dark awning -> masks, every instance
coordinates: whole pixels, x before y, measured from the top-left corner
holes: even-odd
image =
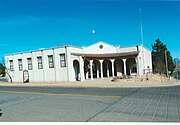
[[[93,58],[107,58],[122,57],[129,57],[130,55],[130,57],[134,56],[134,57],[138,55],[139,53],[139,51],[131,51],[133,52],[128,52],[114,53],[106,53],[100,54],[96,53],[98,54],[84,53],[71,53],[71,55],[79,56]]]

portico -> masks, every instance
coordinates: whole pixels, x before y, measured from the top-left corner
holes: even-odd
[[[138,74],[137,73],[137,64],[136,60],[139,53],[138,51],[133,51],[135,52],[119,53],[115,53],[97,54],[88,54],[76,53],[72,53],[73,55],[78,56],[84,60],[84,61],[79,64],[85,67],[81,67],[81,71],[80,75],[83,71],[85,77],[84,78],[80,77],[86,80],[89,79],[93,80],[95,78],[102,79],[105,77],[113,77],[125,75],[140,75]]]

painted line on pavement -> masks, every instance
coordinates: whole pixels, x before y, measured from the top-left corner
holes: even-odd
[[[33,92],[25,92],[11,91],[5,91],[1,90],[0,92],[3,93],[19,94],[27,94],[34,95],[34,94],[38,95],[42,95],[55,96],[70,96],[68,97],[72,96],[75,97],[79,96],[92,97],[106,98],[110,98],[117,99],[121,98],[121,96],[103,96],[99,95],[85,94],[61,94],[51,93],[47,93]]]

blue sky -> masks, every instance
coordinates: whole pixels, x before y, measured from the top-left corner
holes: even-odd
[[[151,45],[154,44],[155,40],[159,38],[165,44],[166,44],[171,53],[174,58],[180,58],[180,9],[180,2],[176,1],[124,1],[116,0],[112,1],[108,0],[37,0],[0,0],[0,55],[18,52],[33,50],[41,48],[46,48],[68,44],[79,46],[87,46],[98,41],[103,41],[114,45],[127,46],[141,44],[140,28],[139,7],[142,11],[142,16],[144,39],[144,45],[151,50]],[[92,31],[94,28],[96,32],[93,39]]]

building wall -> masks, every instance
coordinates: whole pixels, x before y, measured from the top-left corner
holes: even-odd
[[[78,60],[80,66],[81,65],[82,65],[81,61],[79,56],[75,56],[70,54],[73,52],[77,52],[75,53],[79,52],[77,53],[83,53],[83,49],[75,47],[68,47],[67,50],[67,55],[68,59],[67,57],[68,67],[68,72],[69,76],[67,77],[69,77],[69,81],[76,81],[75,76],[75,71],[73,66],[73,62],[74,60]]]
[[[102,43],[104,42],[100,42],[88,47],[82,48],[70,46],[60,47],[40,50],[28,52],[9,55],[5,56],[6,63],[6,67],[10,67],[9,62],[9,60],[13,60],[14,71],[8,73],[12,76],[14,82],[23,82],[23,73],[24,69],[29,71],[29,81],[32,82],[47,82],[66,81],[76,81],[74,68],[73,63],[74,60],[78,60],[80,66],[79,67],[82,73],[84,64],[81,56],[77,56],[70,54],[73,53],[113,53],[117,52],[119,53],[137,51],[137,46],[125,47],[122,48],[118,47],[114,47],[108,44]],[[139,52],[139,53],[137,57],[136,58],[138,65],[138,74],[143,76],[143,72],[144,68],[147,69],[148,65],[150,70],[152,69],[152,64],[151,53],[148,49],[144,48],[140,45],[138,46]],[[60,54],[65,54],[66,63],[66,67],[61,67],[60,58]],[[49,55],[53,55],[54,61],[54,68],[49,68],[48,54]],[[38,62],[37,57],[42,55],[43,69],[38,69]],[[27,58],[31,58],[30,57],[32,58],[32,62],[33,70],[29,70],[28,69],[28,65]],[[19,72],[18,59],[22,59],[23,65],[23,71],[20,71]],[[103,49],[98,48],[101,45],[103,45]],[[81,73],[81,75],[85,75],[83,74]]]
[[[23,72],[25,70],[27,70],[29,71],[29,81],[32,82],[48,82],[63,81],[67,81],[69,80],[67,76],[68,75],[67,72],[68,67],[67,66],[67,60],[72,57],[70,57],[66,56],[66,48],[62,47],[63,48],[55,48],[46,50],[42,50],[34,51],[26,53],[10,55],[5,56],[6,63],[6,67],[10,68],[9,60],[13,60],[13,65],[14,71],[9,71],[9,74],[12,76],[13,82],[23,82]],[[65,52],[66,62],[66,67],[61,67],[60,62],[60,54],[64,54]],[[54,68],[49,68],[48,54],[49,55],[53,55],[54,61]],[[38,62],[37,57],[40,56],[42,57],[43,67],[42,69],[38,69]],[[28,58],[32,57],[32,62],[33,70],[28,70],[28,64],[27,59]],[[23,69],[23,71],[21,71],[19,71],[18,60],[18,59],[22,59]]]
[[[144,55],[145,64],[145,68],[146,72],[150,72],[148,71],[152,72],[152,56],[150,51],[145,48],[144,47],[144,51],[145,57]]]
[[[33,75],[34,75],[33,79],[34,77],[33,82],[45,81],[44,76],[44,63],[43,65],[43,69],[38,69],[38,63],[36,62],[38,62],[37,58],[38,56],[42,56],[42,60],[44,60],[42,51],[35,51],[37,52],[32,52],[32,61],[33,65],[32,63],[33,67]]]
[[[150,71],[151,73],[152,69],[152,61],[151,52],[147,49],[144,47],[143,48],[140,44],[139,49],[140,52],[138,56],[138,60],[139,66],[138,64],[139,68],[139,74],[142,75],[145,73],[146,73]],[[145,72],[144,71],[145,69]]]
[[[129,47],[125,47],[119,48],[119,52],[118,50],[119,54],[121,52],[130,52],[137,51],[137,47],[135,46],[131,46]]]
[[[99,42],[97,43],[96,43],[88,47],[86,47],[83,49],[84,53],[95,53],[93,54],[99,53],[97,54],[104,53],[116,53],[117,51],[116,47],[113,46],[105,43],[103,42]],[[100,47],[98,46],[103,45],[103,49],[98,48]]]
[[[56,81],[69,81],[69,79],[68,74],[69,76],[68,71],[68,54],[66,49],[68,48],[62,47],[64,48],[55,49],[55,57],[56,61],[55,62],[57,63],[53,64],[57,67],[55,68],[56,70]],[[67,67],[61,67],[60,60],[60,54],[64,54],[65,52],[66,66]]]

